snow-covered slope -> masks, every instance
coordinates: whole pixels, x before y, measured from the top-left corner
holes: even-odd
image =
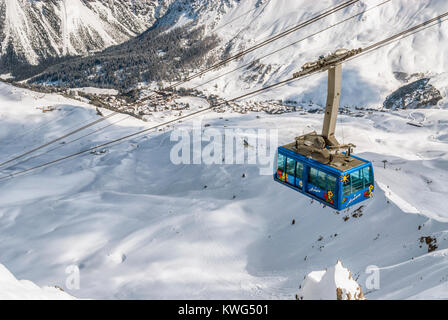
[[[120,43],[143,32],[154,23],[159,16],[163,15],[172,1],[168,0],[136,0],[132,1],[120,0],[54,0],[50,1],[36,0],[0,0],[0,58],[5,61],[15,56],[18,60],[32,64],[36,64],[43,58],[67,55],[78,55],[97,50],[103,49],[111,45]],[[5,69],[12,69],[13,65],[4,65]]]
[[[303,64],[338,48],[353,48],[364,47],[417,24],[448,11],[448,3],[444,0],[424,0],[420,1],[394,0],[377,7],[383,0],[363,0],[358,3],[297,31],[281,39],[248,54],[216,72],[209,73],[204,77],[190,82],[184,86],[195,86],[260,58],[262,59],[250,66],[229,74],[204,86],[210,92],[232,97],[251,89],[271,84],[287,78],[300,69]],[[405,84],[396,74],[405,73],[408,81],[417,80],[410,75],[433,77],[448,71],[448,60],[445,53],[448,34],[447,21],[344,64],[343,71],[344,79],[341,100],[341,105],[372,107],[380,107],[388,94]],[[228,1],[209,0],[201,2],[193,9],[177,12],[178,25],[193,20],[208,27],[209,32],[215,32],[222,40],[220,55],[225,50],[233,54],[260,42],[278,33],[307,20],[328,9],[342,2],[337,0],[316,1],[300,0],[293,1],[283,0],[266,0]],[[319,74],[259,96],[255,99],[285,99],[303,101],[311,100],[321,105],[325,104],[326,74]],[[365,10],[369,11],[323,32],[309,38],[313,34],[353,16]],[[263,56],[307,37],[307,39],[269,56]],[[161,19],[173,22],[172,13]],[[446,90],[436,84],[436,90]],[[220,10],[213,9],[220,6]]]
[[[60,289],[55,287],[39,287],[30,281],[24,280],[17,280],[15,277],[4,265],[0,264],[0,300],[70,300],[74,298]]]
[[[173,165],[169,157],[175,142],[170,141],[170,131],[158,131],[106,148],[103,153],[89,154],[9,180],[0,180],[0,258],[18,277],[28,279],[39,285],[57,285],[78,298],[226,298],[294,299],[298,286],[309,272],[326,269],[340,259],[350,271],[368,299],[446,298],[448,254],[448,216],[445,206],[448,154],[448,110],[420,109],[415,111],[374,112],[360,118],[341,116],[336,135],[359,146],[356,154],[374,161],[377,189],[375,196],[360,209],[336,212],[274,182],[271,176],[260,176],[258,165]],[[3,160],[39,145],[97,118],[94,108],[56,95],[41,95],[0,83],[0,146]],[[211,113],[203,117],[203,123],[222,131],[226,128],[279,129],[279,144],[288,143],[303,130],[320,128],[323,115],[294,113],[278,115],[259,114]],[[2,168],[1,175],[43,163],[152,125],[119,115],[68,139],[55,150],[9,169]],[[80,273],[80,290],[65,289],[67,266],[78,265]],[[379,266],[380,290],[366,289],[367,266]],[[411,113],[425,120],[420,128],[406,125]],[[429,252],[423,237],[436,238],[437,250]],[[111,123],[115,125],[68,144],[73,140]],[[204,106],[205,100],[189,99],[192,109]],[[56,106],[58,111],[43,113],[36,107]],[[177,125],[191,130],[190,121]],[[384,170],[382,159],[388,161]]]

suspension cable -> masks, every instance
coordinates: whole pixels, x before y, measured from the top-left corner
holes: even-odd
[[[393,0],[387,0],[356,14],[349,17],[327,27],[317,32],[311,34],[303,38],[293,42],[287,45],[269,53],[259,58],[254,59],[247,63],[232,70],[227,72],[207,81],[196,86],[192,87],[192,89],[196,89],[205,85],[211,82],[221,78],[236,71],[246,67],[252,64],[257,61],[259,61],[265,58],[275,54],[286,49],[311,38],[319,34],[335,27],[364,14],[389,2]]]
[[[229,62],[237,59],[253,51],[277,40],[286,36],[330,15],[348,7],[360,1],[361,0],[351,0],[343,3],[310,19],[280,33],[276,35],[234,55],[226,59],[225,59],[214,65],[189,77],[182,81],[174,84],[174,87],[198,77],[211,70],[213,70],[228,63]]]
[[[38,158],[51,152],[71,144],[82,139],[98,132],[104,130],[125,120],[131,117],[130,115],[126,115],[125,117],[114,122],[108,124],[81,136],[75,139],[59,145],[49,150],[33,156],[27,158],[17,163],[15,163],[3,169],[4,170],[8,170],[18,166],[29,161],[33,159]]]
[[[290,28],[252,47],[242,51],[233,56],[223,60],[218,63],[195,74],[180,82],[174,84],[167,88],[168,89],[173,88],[181,84],[191,80],[228,63],[241,57],[248,53],[279,39],[311,24],[360,1],[361,0],[351,0],[345,2],[318,15],[304,22]],[[108,116],[90,123],[67,134],[19,155],[9,160],[0,163],[0,167],[24,157],[32,153],[48,146],[98,123],[118,114],[118,112],[114,112]],[[140,102],[149,99],[155,95],[151,95]],[[266,8],[270,1],[263,7]]]
[[[0,167],[17,160],[22,158],[34,152],[44,148],[59,141],[63,139],[79,132],[85,129],[95,125],[109,118],[118,114],[118,112],[114,112],[102,118],[89,123],[66,134],[53,140],[46,143],[26,152],[6,161],[0,163]]]
[[[349,0],[313,17],[314,18],[309,19],[275,35],[247,49],[241,51],[236,54],[200,71],[192,75],[187,77],[183,80],[179,81],[168,87],[164,90],[169,90],[198,77],[227,64],[247,54],[282,38],[307,26],[322,19],[348,7],[360,1],[361,0]],[[148,100],[155,95],[151,95],[139,101],[142,102]]]

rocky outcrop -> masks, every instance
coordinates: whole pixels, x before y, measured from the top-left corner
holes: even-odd
[[[386,98],[383,104],[384,108],[389,109],[408,109],[430,107],[435,106],[443,98],[439,90],[429,83],[430,78],[424,78],[413,82],[400,88],[394,92]]]

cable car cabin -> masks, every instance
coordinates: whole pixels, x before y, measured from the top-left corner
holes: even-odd
[[[328,70],[328,76],[327,99],[321,135],[313,132],[297,137],[294,142],[278,148],[277,166],[274,175],[276,181],[338,210],[342,210],[372,197],[374,189],[374,174],[371,162],[351,155],[353,149],[356,145],[350,144],[340,144],[335,136],[335,131],[341,92],[342,70],[341,62],[360,52],[361,49],[348,50],[340,49],[329,55],[320,57],[317,61],[304,64],[301,71],[294,74],[294,77],[303,76],[314,72]]]
[[[279,147],[276,166],[277,170],[274,174],[274,180],[324,204],[338,210],[342,210],[372,197],[374,189],[374,177],[372,163],[353,155],[345,156],[343,162],[336,162],[325,164],[305,156],[297,152],[295,142],[287,145]]]

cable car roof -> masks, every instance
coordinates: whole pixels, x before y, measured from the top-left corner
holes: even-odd
[[[356,168],[369,162],[367,162],[360,158],[353,156],[349,156],[343,155],[335,157],[332,162],[328,162],[326,163],[321,160],[317,158],[313,158],[310,152],[307,152],[307,150],[300,149],[300,150],[296,148],[296,143],[292,142],[281,147],[298,154],[303,156],[308,159],[316,161],[323,165],[324,165],[342,172]]]

